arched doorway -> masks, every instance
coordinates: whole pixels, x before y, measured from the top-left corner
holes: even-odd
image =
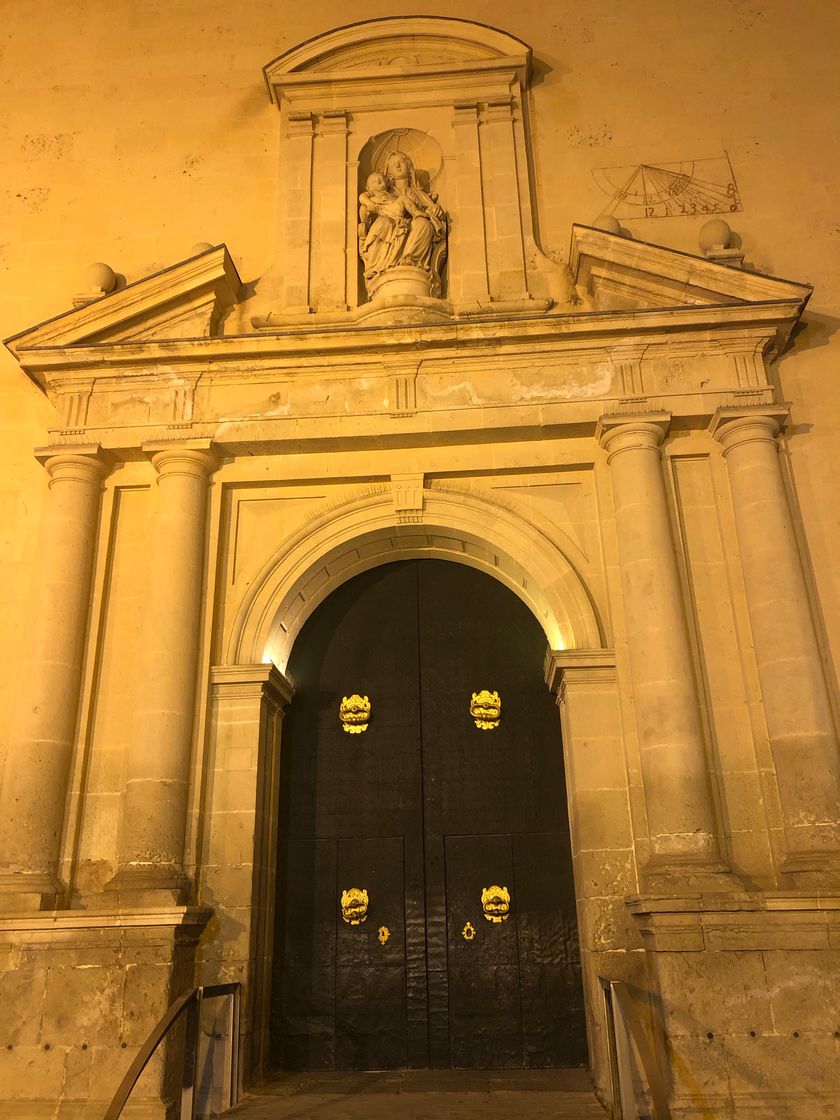
[[[387,564],[356,576],[333,592],[308,619],[295,643],[288,669],[297,690],[283,726],[277,920],[273,985],[272,1058],[278,1067],[294,1069],[567,1067],[586,1063],[587,1053],[559,720],[542,678],[545,634],[522,601],[493,578],[459,564],[425,559]],[[497,728],[479,728],[469,710],[473,691],[499,691],[502,711]],[[343,696],[369,696],[371,712],[367,731],[347,733],[338,713]],[[485,917],[481,891],[494,886],[508,888],[511,910],[500,922]],[[367,892],[367,916],[356,923],[344,919],[340,896],[353,888]]]

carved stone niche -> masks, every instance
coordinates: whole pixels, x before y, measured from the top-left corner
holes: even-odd
[[[276,58],[264,71],[270,94],[280,113],[281,159],[279,241],[276,261],[261,279],[244,315],[259,330],[316,314],[324,321],[443,322],[455,316],[547,309],[554,303],[569,304],[571,285],[566,267],[544,257],[533,236],[526,94],[531,80],[531,49],[512,35],[468,21],[433,17],[381,18],[324,34]]]
[[[360,303],[369,300],[380,304],[439,298],[443,295],[448,229],[447,214],[432,183],[441,177],[443,154],[435,140],[415,128],[393,128],[373,138],[361,149],[359,160],[359,219],[358,234],[361,280]]]

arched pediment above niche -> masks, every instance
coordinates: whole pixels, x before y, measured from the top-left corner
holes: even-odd
[[[281,183],[280,240],[275,266],[261,278],[259,298],[249,312],[251,326],[271,329],[280,318],[296,321],[314,314],[355,315],[368,322],[445,322],[462,307],[470,313],[498,310],[500,303],[529,312],[572,300],[565,267],[541,255],[534,236],[531,197],[527,92],[530,84],[531,48],[507,32],[463,19],[412,16],[377,19],[324,33],[276,58],[263,70],[272,99],[279,111],[285,181]],[[368,182],[369,169],[379,170],[375,153],[365,147],[384,135],[405,140],[388,146],[409,158],[402,171]],[[420,137],[420,151],[413,150],[411,139]]]
[[[327,73],[364,70],[396,70],[464,66],[501,60],[516,61],[526,71],[530,58],[530,48],[517,38],[494,28],[470,21],[440,17],[394,17],[368,21],[336,29],[314,38],[279,56],[264,68],[266,79],[272,91],[275,81],[285,75]]]

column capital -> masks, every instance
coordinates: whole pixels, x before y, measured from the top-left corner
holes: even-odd
[[[114,463],[113,456],[97,443],[74,445],[50,445],[34,449],[35,457],[47,471],[50,486],[56,481],[70,480],[94,484],[99,484],[110,472]]]
[[[453,126],[469,125],[473,126],[477,123],[479,110],[479,105],[477,101],[473,100],[457,100],[453,106]]]
[[[549,649],[546,654],[544,669],[546,684],[552,693],[556,693],[571,679],[578,681],[614,681],[616,674],[616,657],[614,649],[575,649],[557,650]]]
[[[257,664],[242,664],[211,667],[210,673],[213,695],[219,698],[264,697],[277,706],[281,711],[285,709],[294,695],[294,688],[286,676],[272,663],[261,663]]]
[[[175,475],[186,475],[198,478],[206,479],[218,468],[220,457],[212,441],[208,439],[186,441],[180,440],[146,442],[142,446],[142,451],[148,456],[160,478]]]
[[[722,406],[717,409],[708,427],[709,433],[722,445],[724,457],[735,447],[755,441],[775,443],[778,436],[785,426],[789,417],[790,409],[789,404],[775,405],[762,405],[746,405]]]
[[[315,116],[310,112],[290,112],[287,117],[286,122],[286,133],[287,137],[311,139],[315,125]]]
[[[334,134],[347,135],[349,127],[349,113],[343,109],[328,109],[318,114],[317,121],[318,132],[322,135]]]
[[[599,443],[608,453],[608,462],[621,452],[628,450],[653,450],[658,451],[669,429],[672,414],[666,411],[652,411],[627,414],[606,414],[599,419],[596,431],[596,437]]]

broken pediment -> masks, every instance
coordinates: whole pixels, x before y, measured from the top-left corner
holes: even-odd
[[[811,294],[810,286],[733,268],[684,252],[626,238],[621,235],[582,225],[573,225],[569,266],[577,289],[592,305],[594,310],[601,312],[677,308],[728,306],[743,304],[789,304],[800,313]]]
[[[220,245],[71,310],[6,340],[6,345],[19,358],[23,351],[133,341],[204,338],[220,334],[224,316],[240,297],[241,281],[226,247]]]

